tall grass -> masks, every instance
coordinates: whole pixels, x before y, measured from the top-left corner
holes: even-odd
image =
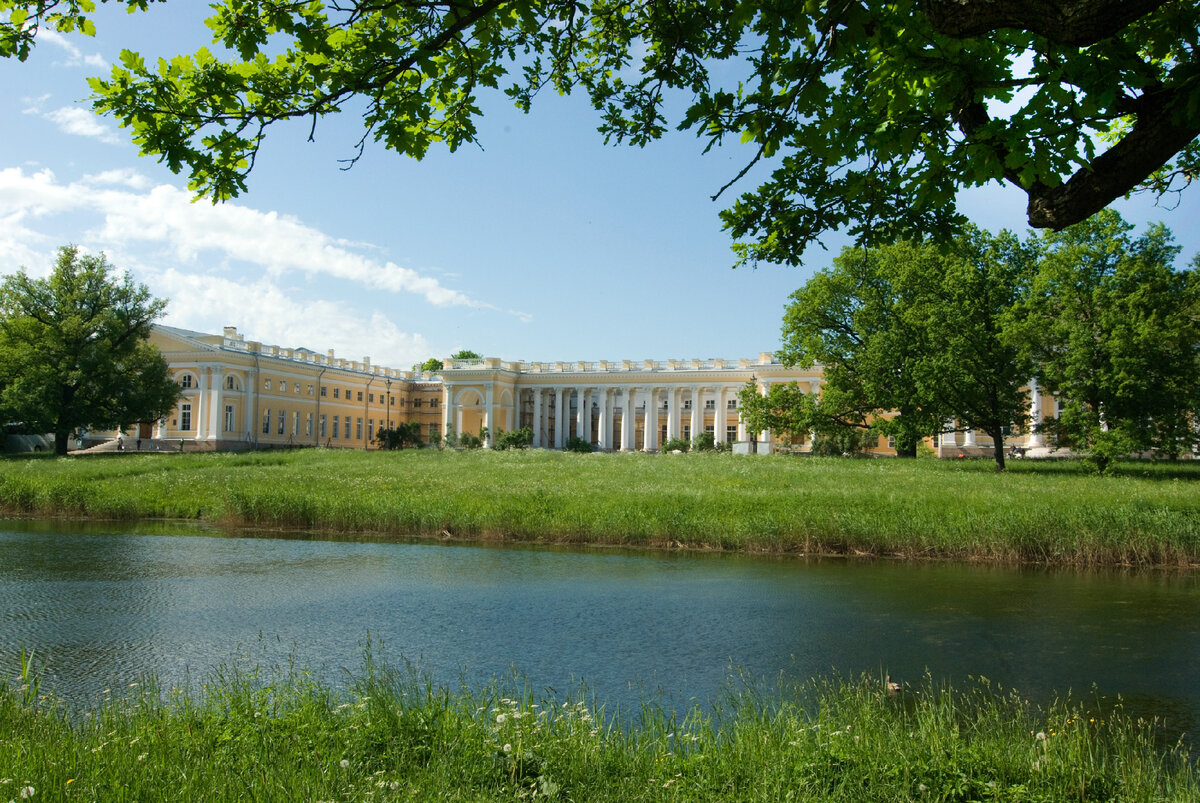
[[[931,685],[892,691],[879,682],[826,680],[775,693],[732,685],[726,703],[710,715],[697,710],[680,717],[648,704],[634,722],[620,722],[578,695],[537,697],[515,683],[452,692],[372,660],[368,651],[363,670],[342,689],[320,684],[294,668],[278,677],[226,668],[199,690],[160,690],[149,682],[107,697],[96,708],[72,716],[46,698],[35,699],[0,681],[0,797],[18,799],[256,801],[419,800],[480,801],[534,799],[589,801],[1193,801],[1200,798],[1195,768],[1183,746],[1157,747],[1151,726],[1114,711],[1101,716],[1068,702],[1038,709],[983,682],[965,692]]]
[[[1090,565],[1196,565],[1200,558],[1200,464],[1121,463],[1110,476],[1096,476],[1082,463],[1015,461],[1009,471],[997,475],[985,461],[868,460],[710,455],[577,454],[550,452],[464,452],[427,450],[386,453],[309,450],[250,454],[125,455],[90,459],[12,459],[0,461],[0,508],[12,514],[114,518],[192,518],[225,525],[407,535],[836,554],[901,556]]]

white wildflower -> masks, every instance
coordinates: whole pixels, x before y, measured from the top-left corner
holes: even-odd
[[[339,766],[344,769],[349,767],[350,763],[347,759],[343,759],[339,762]]]
[[[503,752],[507,754],[512,752],[512,747],[511,743],[505,743],[503,746]]]
[[[31,786],[25,786],[20,790],[19,794],[20,798],[25,799],[33,797],[35,793],[35,788]]]

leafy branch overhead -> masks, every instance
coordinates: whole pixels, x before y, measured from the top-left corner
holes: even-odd
[[[140,150],[189,175],[190,188],[217,201],[243,193],[269,127],[289,119],[303,120],[313,136],[323,115],[361,110],[364,131],[347,158],[354,163],[370,140],[419,159],[438,142],[452,150],[477,140],[478,99],[485,91],[504,91],[524,110],[543,89],[587,92],[607,140],[643,145],[674,127],[694,131],[708,149],[731,139],[750,145],[748,161],[714,197],[753,174],[760,185],[743,193],[721,216],[742,262],[798,263],[805,248],[830,230],[847,229],[864,244],[953,234],[965,222],[955,203],[959,189],[1001,181],[1026,192],[1030,225],[1060,231],[1133,191],[1178,192],[1195,178],[1200,161],[1200,73],[1197,66],[1200,5],[1182,0],[832,0],[771,4],[701,0],[578,3],[571,0],[316,0],[219,0],[208,22],[216,48],[150,64],[127,50],[109,77],[92,80],[94,106],[127,126]],[[0,54],[24,58],[40,26],[91,33],[92,0],[0,0]],[[108,0],[141,12],[161,3],[150,0]],[[666,110],[685,108],[677,121]]]

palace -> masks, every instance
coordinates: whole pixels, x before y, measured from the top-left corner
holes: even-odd
[[[451,434],[487,432],[484,446],[494,446],[497,433],[527,426],[532,430],[534,448],[563,448],[570,438],[581,437],[599,450],[658,451],[670,439],[692,440],[703,433],[747,451],[768,452],[785,445],[803,451],[811,448],[811,435],[783,445],[768,432],[748,433],[738,413],[738,391],[751,379],[762,389],[779,382],[795,382],[809,393],[820,393],[821,368],[791,369],[764,352],[757,359],[569,362],[509,362],[494,358],[444,361],[444,369],[432,374],[376,366],[367,358],[348,360],[302,348],[285,348],[247,340],[232,326],[219,335],[156,325],[150,340],[164,355],[184,394],[174,410],[154,425],[142,425],[137,437],[179,444],[179,448],[221,450],[304,445],[373,450],[377,431],[415,421],[427,442]],[[948,431],[928,443],[946,457],[990,452],[990,438]],[[1040,435],[1030,433],[1012,438],[1014,446],[1040,448]],[[881,456],[896,452],[883,436],[870,451]],[[1032,410],[1036,421],[1046,401],[1034,388]]]

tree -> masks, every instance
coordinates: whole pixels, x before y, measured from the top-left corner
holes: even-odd
[[[413,372],[427,372],[431,373],[443,370],[444,366],[443,361],[433,357],[431,357],[422,363],[417,364],[413,366]]]
[[[401,450],[408,446],[419,448],[423,445],[421,434],[421,425],[417,422],[401,422],[390,428],[382,429],[377,433],[376,440],[382,449],[389,450]]]
[[[1173,456],[1197,444],[1195,425],[1200,408],[1200,281],[1195,270],[1176,271],[1172,264],[1179,251],[1168,230],[1159,223],[1134,240],[1130,236],[1132,226],[1110,209],[1063,232],[1042,237],[1046,250],[1028,302],[1023,306],[1025,344],[1037,364],[1040,383],[1059,397],[1059,413],[1045,422],[1058,444],[1087,451],[1102,472],[1116,456],[1150,449]]]
[[[458,360],[470,360],[481,359],[483,356],[473,350],[463,349],[451,355],[451,359]]]
[[[943,254],[940,263],[922,260],[913,267],[933,268],[933,273],[915,285],[934,290],[907,300],[906,315],[913,324],[929,330],[931,351],[925,356],[922,368],[930,392],[938,394],[962,428],[982,431],[990,436],[997,470],[1005,469],[1004,436],[1011,426],[1023,426],[1028,418],[1029,400],[1025,387],[1033,376],[1032,356],[1020,344],[1013,312],[1026,297],[1039,251],[1033,243],[1022,243],[1008,231],[994,237],[971,226]]]
[[[1007,232],[995,237],[972,227],[946,247],[900,243],[868,251],[847,248],[830,269],[819,274],[794,295],[784,318],[782,359],[786,364],[823,365],[825,380],[819,400],[787,385],[774,386],[759,401],[742,394],[743,404],[753,412],[756,405],[766,408],[770,428],[796,433],[811,429],[844,443],[844,429],[875,430],[895,437],[898,454],[912,457],[922,436],[942,429],[945,421],[956,418],[960,427],[985,431],[992,439],[996,467],[1004,469],[1004,431],[1027,418],[1028,402],[1024,386],[1034,374],[1031,357],[1014,334],[1013,308],[1026,294],[1037,251]]]
[[[790,442],[812,431],[816,425],[815,404],[814,397],[800,388],[796,382],[770,384],[765,394],[759,392],[756,379],[750,379],[739,392],[738,410],[748,432],[755,433],[770,430],[772,434]]]
[[[496,450],[519,449],[527,449],[532,445],[533,439],[533,430],[529,427],[522,427],[517,429],[503,432],[500,433],[496,439]]]
[[[23,269],[0,283],[0,404],[7,418],[21,421],[34,431],[54,432],[56,454],[66,455],[70,434],[81,427],[114,428],[159,419],[174,406],[181,393],[160,353],[147,342],[152,323],[164,312],[165,301],[153,299],[145,287],[134,283],[128,275],[118,280],[104,256],[81,255],[75,246],[62,247],[51,275],[45,279],[31,279]]]
[[[847,248],[833,260],[832,268],[819,272],[794,294],[784,316],[782,349],[777,353],[783,363],[807,368],[819,363],[824,368],[821,392],[815,403],[802,398],[808,419],[797,424],[824,432],[846,428],[871,429],[895,438],[897,454],[914,458],[920,438],[939,429],[952,414],[944,398],[932,390],[937,378],[930,375],[929,355],[934,353],[934,333],[921,318],[909,315],[912,299],[937,293],[929,282],[941,265],[941,257],[935,249],[902,243],[873,250]]]
[[[269,127],[288,120],[304,120],[312,137],[323,115],[359,110],[365,131],[348,158],[355,162],[369,138],[418,159],[439,142],[451,150],[476,141],[480,93],[503,90],[524,110],[543,89],[587,92],[598,111],[605,140],[643,145],[673,126],[694,130],[710,149],[730,138],[751,144],[753,154],[715,199],[762,161],[775,169],[756,190],[745,192],[722,216],[741,262],[798,263],[806,247],[828,231],[846,227],[865,245],[934,235],[944,241],[965,222],[956,205],[957,190],[999,181],[1026,192],[1030,225],[1060,231],[1132,191],[1178,192],[1200,171],[1200,67],[1196,52],[1200,4],[1167,0],[899,0],[843,0],[798,5],[706,0],[577,3],[572,0],[430,0],[357,0],[293,3],[217,0],[208,23],[221,56],[207,49],[151,64],[127,50],[106,79],[92,79],[93,105],[128,128],[141,151],[189,174],[189,187],[218,200],[243,193]],[[0,0],[0,54],[25,58],[40,26],[92,33],[91,1]],[[144,11],[154,0],[111,0]],[[667,109],[683,109],[677,120],[667,120]]]

